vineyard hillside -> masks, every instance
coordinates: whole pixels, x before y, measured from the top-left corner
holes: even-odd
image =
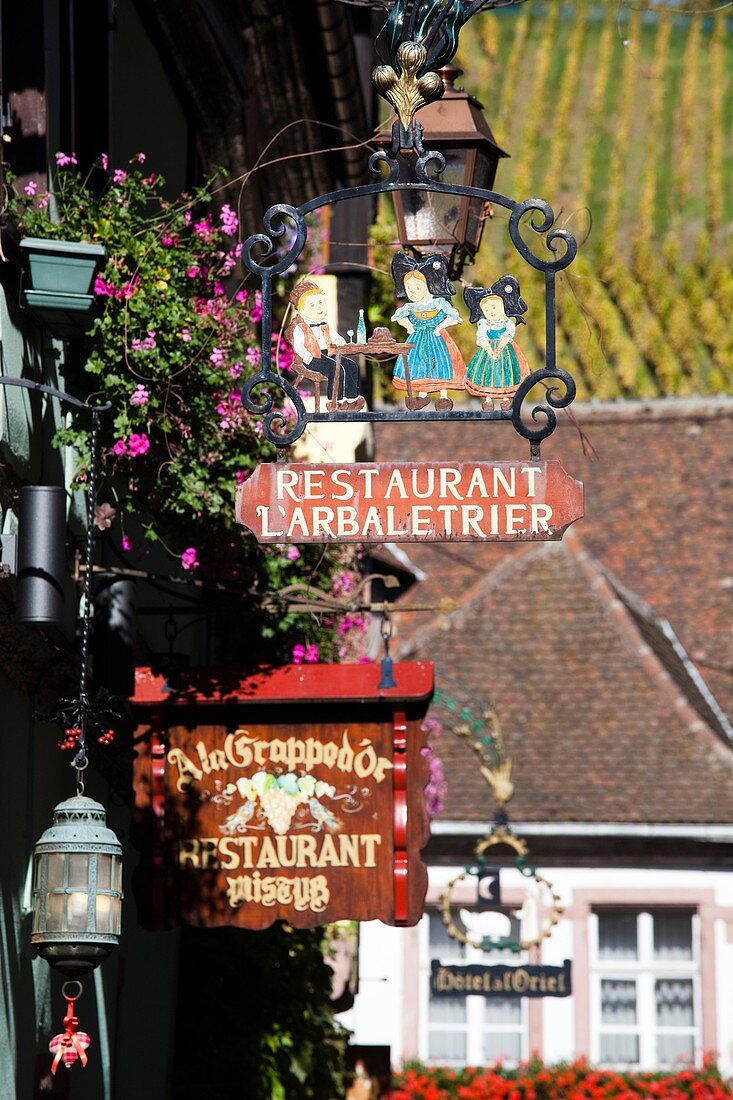
[[[602,399],[733,392],[733,9],[727,4],[716,11],[680,12],[682,8],[703,7],[693,0],[672,5],[649,2],[529,0],[523,5],[482,14],[466,28],[458,61],[466,72],[465,84],[482,102],[499,144],[512,155],[500,165],[496,188],[516,199],[538,196],[551,202],[559,225],[568,227],[582,243],[579,258],[558,280],[558,361],[577,377],[580,396]],[[509,241],[503,210],[496,208],[475,267],[466,269],[466,280],[486,285],[506,271],[521,275],[523,292],[531,307],[521,336],[530,361],[541,362],[544,346],[541,277],[528,272]]]

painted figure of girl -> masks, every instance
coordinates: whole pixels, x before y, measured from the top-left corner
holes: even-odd
[[[494,404],[505,410],[510,409],[513,396],[530,370],[526,357],[514,340],[517,324],[524,323],[522,316],[527,310],[517,279],[510,275],[504,275],[489,288],[465,288],[464,298],[469,309],[471,322],[477,325],[477,349],[466,370],[465,388],[470,393],[483,398],[483,407],[490,410]]]
[[[392,260],[392,274],[398,299],[407,299],[406,303],[399,307],[392,318],[407,330],[409,343],[414,345],[407,356],[410,384],[408,388],[402,357],[397,359],[392,382],[398,390],[408,391],[405,403],[410,410],[422,409],[430,403],[429,393],[439,393],[434,407],[439,411],[449,411],[454,405],[448,397],[448,390],[464,388],[465,365],[458,348],[445,329],[461,323],[461,316],[450,301],[456,290],[448,278],[448,262],[444,256],[437,253],[418,259],[399,251]]]

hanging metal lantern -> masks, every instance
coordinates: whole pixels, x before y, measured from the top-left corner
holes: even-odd
[[[492,190],[500,159],[509,156],[497,144],[478,100],[454,84],[461,70],[451,64],[439,70],[445,86],[445,93],[440,99],[423,107],[417,115],[430,149],[442,152],[447,166],[439,178],[444,184]],[[480,246],[487,211],[485,202],[481,198],[417,190],[392,192],[399,239],[402,247],[422,252],[442,251],[450,256],[452,277],[459,277],[464,264],[473,260]],[[382,132],[376,136],[376,143],[388,149],[393,141],[392,133]]]
[[[42,958],[67,977],[77,977],[92,970],[108,956],[119,941],[121,922],[121,865],[122,850],[116,836],[106,825],[104,806],[80,794],[61,803],[55,808],[52,825],[37,842],[34,855],[33,919],[32,941]]]

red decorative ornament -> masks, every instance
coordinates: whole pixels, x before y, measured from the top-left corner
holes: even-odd
[[[115,731],[109,728],[107,731],[101,734],[98,738],[98,743],[102,745],[107,745],[113,742],[115,738]]]
[[[63,751],[74,749],[81,735],[82,731],[78,728],[69,728],[64,731],[65,735],[64,738],[57,743],[59,748]]]
[[[85,1050],[90,1046],[91,1038],[87,1033],[78,1031],[78,1020],[75,1014],[75,1003],[82,991],[81,982],[69,982],[64,985],[63,990],[67,1003],[66,1014],[63,1022],[65,1031],[51,1038],[49,1045],[50,1052],[55,1055],[51,1068],[52,1074],[56,1074],[59,1064],[63,1063],[68,1070],[78,1059],[84,1067],[88,1060]],[[78,986],[78,992],[73,997],[67,990],[70,985]]]

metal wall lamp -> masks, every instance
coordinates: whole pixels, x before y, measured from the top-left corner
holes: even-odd
[[[65,550],[66,536],[66,492],[61,486],[23,486],[19,493],[18,535],[0,535],[2,576],[17,575],[16,602],[16,620],[25,623],[61,626],[65,619],[63,587],[66,576]],[[98,456],[98,417],[110,409],[111,405],[91,406],[70,395],[44,384],[21,378],[0,377],[0,385],[21,388],[46,395],[74,408],[90,412],[92,417],[92,430],[87,541],[87,561],[91,561],[93,545],[94,513]]]
[[[439,71],[446,90],[441,98],[422,107],[418,114],[420,131],[417,143],[400,128],[399,150],[393,149],[394,132],[380,131],[375,142],[393,158],[398,154],[402,181],[417,181],[417,160],[426,152],[422,146],[422,133],[430,133],[430,147],[442,155],[446,166],[436,178],[443,184],[486,190],[493,188],[500,160],[509,156],[496,142],[479,101],[454,84],[463,71],[453,65],[446,65]],[[402,247],[418,253],[440,251],[450,256],[450,278],[459,279],[465,264],[473,261],[480,247],[485,222],[489,214],[488,203],[475,196],[412,190],[391,192],[398,235]]]

